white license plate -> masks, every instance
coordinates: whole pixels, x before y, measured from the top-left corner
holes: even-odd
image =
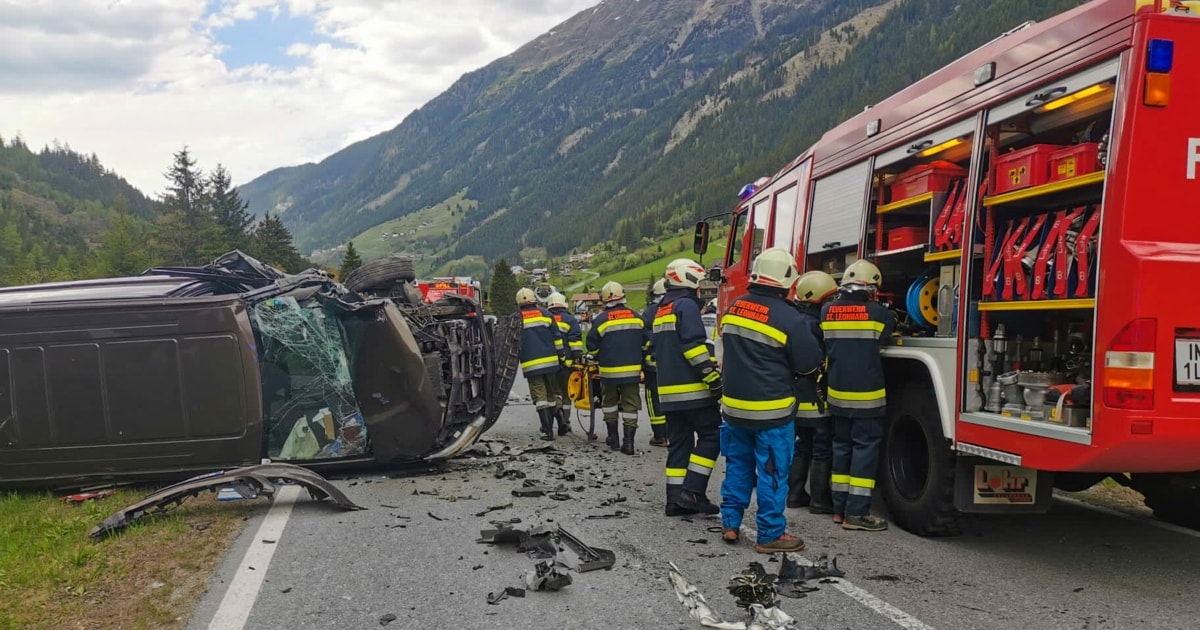
[[[1175,379],[1176,385],[1185,386],[1200,386],[1200,339],[1175,339]]]

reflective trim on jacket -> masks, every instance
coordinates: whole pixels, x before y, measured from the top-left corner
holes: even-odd
[[[644,323],[637,313],[625,306],[620,305],[605,310],[595,318],[586,338],[585,344],[587,351],[597,357],[599,364],[599,372],[602,382],[616,385],[636,383],[640,381],[643,358],[642,352]]]
[[[821,327],[827,347],[828,357],[828,401],[832,415],[847,417],[877,417],[886,415],[886,390],[880,348],[889,342],[894,325],[894,317],[885,307],[857,292],[844,292],[834,301],[823,306]]]
[[[562,336],[550,313],[535,305],[522,307],[520,311],[523,323],[519,361],[524,376],[528,377],[556,373],[560,368]]]
[[[706,333],[695,296],[684,289],[671,289],[664,296],[651,323],[653,356],[656,366],[659,398],[663,412],[683,411],[717,405],[719,401],[717,397],[702,380],[702,371],[716,369],[706,344]],[[706,364],[699,360],[708,356]]]

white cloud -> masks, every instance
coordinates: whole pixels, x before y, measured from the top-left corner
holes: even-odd
[[[578,11],[595,4],[595,0],[42,0],[0,0],[0,136],[19,132],[32,148],[58,140],[81,152],[96,153],[104,163],[150,194],[161,190],[171,153],[188,144],[204,169],[223,162],[240,184],[272,168],[320,159],[350,143],[392,127],[464,74],[511,52]],[[221,61],[220,29],[261,14],[277,19],[286,7],[287,14],[311,19],[318,35],[292,44],[286,51],[299,64],[288,68],[261,64],[230,68]]]

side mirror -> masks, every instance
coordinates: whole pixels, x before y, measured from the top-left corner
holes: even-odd
[[[719,283],[723,281],[723,275],[721,267],[714,266],[707,269],[706,272],[706,279],[710,281]]]
[[[709,229],[708,222],[702,221],[696,224],[694,235],[693,250],[695,254],[702,256],[706,253],[708,245]]]

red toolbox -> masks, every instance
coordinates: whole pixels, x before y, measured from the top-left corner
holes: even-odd
[[[931,163],[916,166],[898,175],[891,185],[891,203],[930,192],[938,193],[947,191],[952,181],[959,178],[965,178],[968,173],[965,169],[949,161],[939,160]]]
[[[1038,144],[998,156],[995,167],[995,186],[993,194],[1000,194],[1047,183],[1050,171],[1049,165],[1052,154],[1064,148],[1060,145]]]
[[[928,244],[929,230],[927,227],[900,227],[888,231],[887,236],[887,246],[888,250],[894,250],[921,244]]]
[[[1073,178],[1095,172],[1099,170],[1098,155],[1099,143],[1082,143],[1055,152],[1050,155],[1050,181],[1059,181]]]

